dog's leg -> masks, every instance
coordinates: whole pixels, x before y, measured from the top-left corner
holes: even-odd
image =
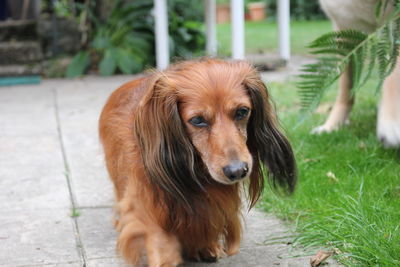
[[[241,239],[241,232],[242,232],[240,219],[237,217],[231,219],[233,219],[233,220],[229,222],[227,227],[226,242],[227,250],[226,252],[228,256],[230,256],[238,253],[240,245]]]
[[[184,261],[182,261],[180,244],[176,237],[172,235],[167,233],[160,228],[154,229],[149,232],[146,241],[146,245],[148,262],[150,267],[168,267],[177,266]]]
[[[200,250],[197,257],[192,257],[193,259],[200,260],[206,262],[215,262],[220,258],[226,255],[223,247],[219,242],[215,242],[215,243],[209,246],[208,248]]]
[[[138,220],[134,219],[129,220],[129,222],[125,223],[122,221],[126,220],[126,217],[117,222],[116,229],[121,232],[118,237],[117,246],[118,250],[126,260],[127,262],[136,266],[140,261],[143,251],[143,244],[145,236],[145,232],[144,225]]]
[[[395,147],[400,145],[400,61],[400,57],[398,57],[396,66],[392,73],[385,79],[382,90],[382,97],[379,108],[378,114],[377,131],[377,135],[380,141],[387,147]]]
[[[128,199],[124,199],[118,204],[119,218],[116,224],[116,230],[120,233],[118,237],[117,247],[127,262],[136,265],[140,262],[145,247],[147,252],[147,260],[150,267],[157,267],[166,266],[164,267],[176,266],[182,262],[180,245],[176,237],[167,233],[156,223],[152,220],[148,213],[139,206],[139,207],[134,208]]]
[[[168,267],[177,266],[182,262],[180,245],[177,239],[173,236],[166,233],[158,226],[150,222],[145,223],[141,220],[137,219],[133,213],[122,216],[117,226],[117,230],[120,231],[117,246],[119,250],[128,263],[134,264],[138,264],[143,253],[144,244],[146,247],[148,263],[150,267]]]
[[[313,129],[311,132],[317,134],[325,132],[331,132],[337,129],[344,124],[349,124],[348,117],[354,103],[354,97],[351,92],[352,82],[352,73],[350,67],[348,66],[340,77],[339,84],[339,93],[337,97],[336,101],[331,112],[330,113],[328,118],[324,124]]]

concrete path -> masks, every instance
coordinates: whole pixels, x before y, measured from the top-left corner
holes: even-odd
[[[121,259],[116,256],[115,249],[116,234],[112,226],[113,191],[105,170],[105,166],[97,132],[97,125],[100,111],[110,93],[124,82],[130,80],[132,76],[119,76],[110,78],[89,77],[82,80],[48,80],[39,85],[8,87],[0,87],[0,266],[123,266]],[[281,243],[270,245],[264,243],[272,238],[287,234],[287,230],[280,221],[259,211],[253,211],[246,216],[245,238],[239,255],[221,260],[218,264],[189,264],[185,266],[309,266],[309,257],[293,258],[288,245]]]

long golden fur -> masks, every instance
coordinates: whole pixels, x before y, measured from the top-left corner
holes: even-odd
[[[230,255],[238,252],[242,233],[240,215],[242,200],[243,181],[248,180],[248,196],[252,207],[261,194],[264,185],[263,164],[267,167],[272,186],[279,185],[289,192],[293,191],[296,180],[296,166],[291,146],[278,128],[275,114],[266,89],[256,70],[244,61],[228,62],[215,59],[204,59],[179,63],[162,72],[154,72],[143,78],[132,81],[117,89],[110,97],[102,112],[100,120],[100,137],[104,147],[107,167],[115,188],[117,215],[116,228],[119,233],[117,247],[128,263],[137,263],[144,249],[150,266],[177,266],[183,258],[201,260],[215,260],[225,254]]]

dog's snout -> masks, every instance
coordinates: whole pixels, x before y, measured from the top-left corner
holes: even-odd
[[[234,161],[222,168],[225,175],[228,178],[232,181],[234,181],[243,178],[247,175],[248,171],[248,165],[246,162],[238,161]]]

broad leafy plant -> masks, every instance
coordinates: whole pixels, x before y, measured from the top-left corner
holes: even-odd
[[[74,77],[81,76],[89,67],[97,69],[101,75],[111,75],[117,72],[128,74],[141,72],[145,67],[154,66],[155,61],[154,32],[154,19],[152,15],[153,5],[153,1],[143,0],[128,1],[116,0],[115,4],[108,18],[104,21],[98,20],[95,15],[90,12],[90,7],[86,10],[94,28],[93,33],[89,38],[90,40],[86,49],[76,54],[68,67],[66,77]],[[196,1],[173,0],[168,2],[169,28],[170,39],[169,41],[171,58],[190,58],[202,52],[205,42],[204,33],[201,31],[202,25],[199,21],[200,19],[199,13],[202,13],[202,9],[189,9],[187,6],[189,1],[193,6]],[[181,7],[186,5],[186,9]]]
[[[202,28],[202,24],[204,11],[201,1],[195,0],[169,0],[168,3],[169,31],[170,40],[169,40],[171,59],[189,59],[196,56],[200,56],[204,54],[205,38]]]
[[[290,15],[292,19],[299,20],[311,20],[324,19],[325,15],[319,6],[319,0],[290,0]],[[269,19],[275,19],[277,15],[277,4],[278,0],[258,0],[267,4],[267,11]],[[254,1],[252,0],[246,0],[249,1]]]
[[[98,69],[101,75],[109,75],[113,74],[118,70],[126,74],[136,73],[143,69],[144,64],[150,64],[154,61],[153,54],[153,46],[154,38],[152,32],[152,18],[149,14],[153,4],[148,1],[139,1],[131,2],[126,4],[122,1],[116,1],[111,13],[105,22],[100,22],[92,13],[90,15],[94,25],[94,33],[87,49],[78,53],[73,59],[67,70],[67,77],[75,77],[83,74],[90,64],[98,64]]]
[[[325,93],[344,71],[347,66],[350,66],[353,78],[352,91],[354,92],[365,84],[366,81],[370,78],[373,71],[377,70],[378,76],[378,82],[377,86],[379,89],[384,80],[393,70],[396,65],[400,47],[400,0],[394,0],[394,7],[392,12],[387,17],[383,23],[373,32],[368,34],[355,30],[345,30],[328,33],[314,40],[309,46],[312,50],[311,53],[317,55],[317,62],[315,63],[304,65],[302,69],[301,79],[298,85],[302,109],[305,112],[312,111],[317,107]],[[387,8],[391,1],[389,0],[381,0],[376,7],[376,15],[379,19]]]

